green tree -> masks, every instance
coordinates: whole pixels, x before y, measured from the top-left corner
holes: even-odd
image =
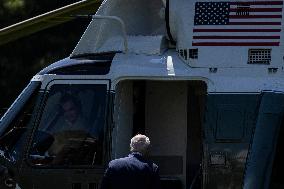
[[[31,35],[27,37],[11,42],[0,47],[0,87],[1,91],[0,100],[0,109],[10,106],[10,105],[19,94],[22,89],[26,86],[29,81],[38,71],[54,62],[66,57],[69,56],[90,20],[76,20]],[[43,0],[39,1],[31,0],[2,0],[0,3],[0,28],[1,28],[32,17],[75,2],[74,0],[62,0],[58,1],[54,0]]]

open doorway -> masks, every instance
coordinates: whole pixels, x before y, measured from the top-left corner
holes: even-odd
[[[112,152],[113,158],[123,157],[129,153],[129,142],[131,137],[137,133],[146,134],[150,138],[152,146],[150,158],[159,166],[162,183],[163,188],[179,189],[180,188],[188,188],[193,185],[192,189],[201,188],[201,179],[198,179],[201,174],[200,166],[202,162],[202,124],[205,102],[205,98],[207,90],[205,82],[199,81],[162,81],[140,80],[127,80],[119,82],[116,88],[115,109],[115,126],[113,134],[113,150]]]

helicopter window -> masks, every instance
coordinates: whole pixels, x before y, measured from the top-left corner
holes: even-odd
[[[189,49],[189,58],[192,59],[198,59],[198,49]]]
[[[53,85],[48,93],[38,130],[35,134],[29,156],[32,163],[39,165],[46,164],[59,166],[76,165],[98,165],[102,164],[104,130],[106,111],[106,96],[107,86],[102,84],[92,85],[83,84],[85,85],[76,84],[72,85],[59,84],[61,85]]]
[[[179,54],[184,60],[193,59],[198,59],[198,49],[179,49]]]
[[[59,68],[51,71],[49,74],[68,75],[104,75],[109,73],[110,68],[111,64],[111,61],[103,61],[101,62],[97,62],[86,64],[75,65],[66,67]]]
[[[35,105],[38,100],[40,100],[40,95],[38,95],[39,88],[40,84],[39,82],[34,82],[29,85],[22,93],[12,106],[3,117],[1,122],[4,124],[10,122],[6,127],[1,127],[2,131],[0,139],[0,154],[4,155],[4,157],[9,159],[13,161],[17,160],[19,158],[20,150],[23,145],[24,141],[24,137],[23,137],[27,130],[27,127],[30,122]]]

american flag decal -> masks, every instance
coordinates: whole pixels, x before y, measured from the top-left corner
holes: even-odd
[[[283,1],[249,1],[209,2],[195,2],[195,11],[192,46],[279,46],[280,42],[280,38],[282,15],[282,11]]]

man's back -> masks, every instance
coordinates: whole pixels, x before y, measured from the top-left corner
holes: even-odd
[[[156,189],[160,189],[160,183],[158,170],[158,166],[151,162],[144,159],[140,153],[132,153],[127,157],[114,160],[109,163],[109,166],[106,172],[103,180],[101,189]]]

